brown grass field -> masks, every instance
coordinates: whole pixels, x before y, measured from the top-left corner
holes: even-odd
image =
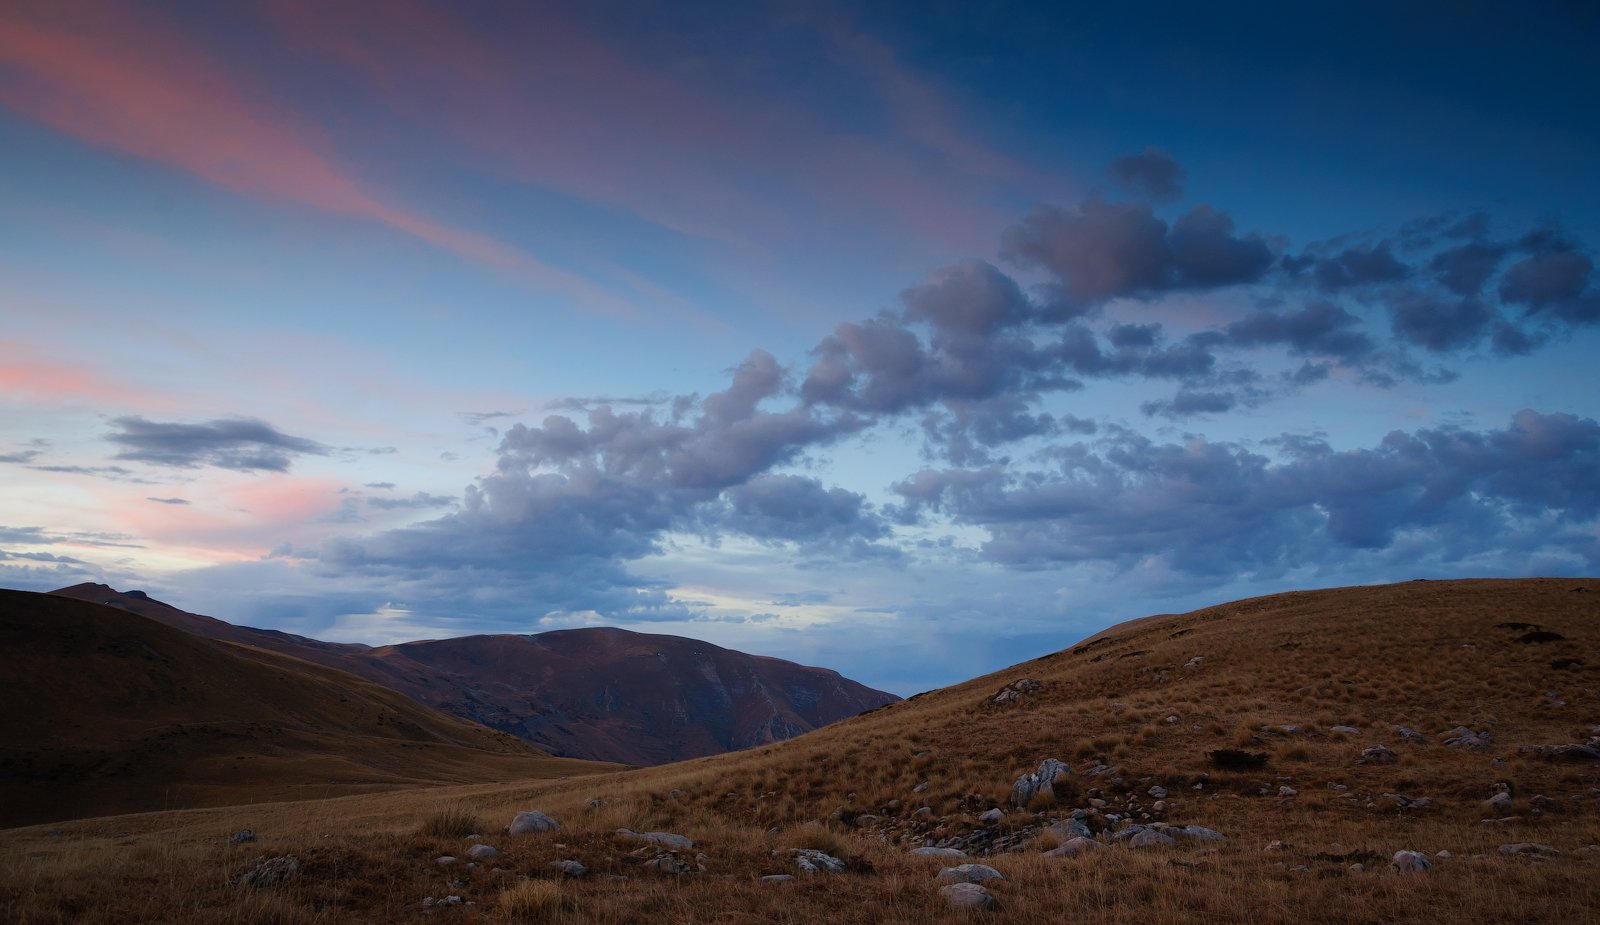
[[[1284,594],[1123,624],[1070,649],[863,715],[781,744],[674,765],[561,780],[432,788],[327,799],[96,818],[0,832],[0,920],[8,923],[685,922],[1106,922],[1117,923],[1600,922],[1600,848],[1600,780],[1600,761],[1544,758],[1519,746],[1587,743],[1600,719],[1600,583],[1590,578],[1429,582]],[[1034,829],[1099,799],[1107,812],[1213,827],[1228,841],[1136,849],[1121,845],[1076,859],[1042,857],[1055,838]],[[1020,833],[1015,849],[972,859],[996,867],[1007,879],[989,885],[1001,908],[992,914],[950,911],[934,887],[946,859],[910,856],[910,847],[979,830],[978,813],[993,805],[1010,813],[990,834]],[[672,877],[644,867],[654,853],[612,834],[622,827],[682,833],[694,839],[706,870]],[[1013,780],[1051,756],[1067,761],[1077,774],[1024,811],[1008,806]],[[796,873],[783,848],[820,847],[849,862],[849,871],[764,883],[761,874]],[[257,891],[235,881],[256,858],[293,855],[300,868],[286,883]],[[541,809],[564,823],[562,832],[509,836],[500,830],[521,809]],[[473,870],[433,862],[442,853],[464,858],[469,828],[501,853]],[[1217,770],[1207,753],[1230,748],[1267,756],[1258,770]],[[1436,867],[1416,875],[1390,871],[1388,858],[1402,848],[1426,852]],[[1444,746],[1442,734],[1459,725],[1491,734],[1486,749]],[[1496,784],[1509,787],[1514,822],[1483,824]],[[1539,842],[1560,852],[1545,860],[1500,854],[1501,844]],[[993,702],[1002,686],[1029,677],[1042,686],[1011,703]],[[547,864],[573,858],[590,868],[586,878],[560,881]],[[1360,762],[1362,748],[1382,743],[1398,755],[1394,763]],[[1432,800],[1425,809],[1399,809],[1388,793]],[[227,835],[244,827],[260,833],[258,842],[231,845]],[[424,897],[461,896],[461,905],[425,908]],[[1171,792],[1161,813],[1146,791],[1159,784]],[[1422,742],[1404,740],[1396,724],[1422,732]]]

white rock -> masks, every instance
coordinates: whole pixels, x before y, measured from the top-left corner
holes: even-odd
[[[1346,725],[1336,725],[1329,728],[1329,732],[1349,735],[1363,735],[1362,730]]]
[[[1108,846],[1091,838],[1079,836],[1070,839],[1053,849],[1043,852],[1043,856],[1050,857],[1075,857],[1096,852],[1104,849]]]
[[[550,831],[559,831],[561,827],[558,822],[543,812],[530,810],[518,813],[508,828],[508,833],[514,835]]]
[[[1393,856],[1390,863],[1393,869],[1401,873],[1409,873],[1424,872],[1432,869],[1433,865],[1422,853],[1410,850],[1402,850],[1396,852]]]
[[[966,858],[967,854],[963,851],[955,848],[926,846],[913,849],[908,853],[914,856],[937,857]]]
[[[978,820],[981,824],[992,825],[997,824],[1003,820],[1006,814],[1002,809],[997,808],[993,808],[979,815]]]
[[[1036,795],[1046,792],[1052,792],[1053,785],[1058,780],[1072,776],[1071,770],[1065,763],[1053,758],[1043,760],[1035,772],[1019,777],[1014,785],[1012,793],[1012,803],[1019,808],[1027,808]]]
[[[941,884],[958,883],[981,883],[991,880],[1004,880],[1004,876],[997,870],[987,865],[968,863],[957,866],[944,868],[936,877],[936,882]]]
[[[499,852],[492,846],[481,844],[471,846],[466,852],[467,856],[476,860],[492,860],[499,857]]]
[[[639,833],[626,828],[616,829],[615,835],[631,841],[656,845],[665,848],[676,850],[687,850],[694,848],[694,842],[685,836],[678,834],[662,832],[655,832]]]
[[[790,852],[794,859],[797,868],[806,873],[826,872],[831,873],[846,871],[847,866],[845,862],[820,850],[810,849],[791,849]]]
[[[947,902],[951,908],[984,911],[991,911],[997,908],[997,904],[993,897],[982,885],[973,883],[957,883],[941,887],[938,892]]]

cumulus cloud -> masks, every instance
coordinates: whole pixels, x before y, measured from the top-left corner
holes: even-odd
[[[113,418],[113,430],[106,438],[124,449],[113,458],[179,468],[212,467],[243,471],[287,471],[295,457],[301,455],[327,455],[330,448],[314,441],[285,434],[263,421],[243,418],[214,420],[198,424],[152,421],[136,416]]]

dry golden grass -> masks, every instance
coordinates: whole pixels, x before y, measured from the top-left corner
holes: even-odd
[[[1012,781],[1047,756],[1069,760],[1080,773],[1099,760],[1120,770],[1077,781],[1043,811],[1054,817],[1099,797],[1120,813],[1131,798],[1153,815],[1149,786],[1170,788],[1166,821],[1213,826],[1230,840],[1143,851],[1118,847],[1079,859],[1041,858],[1048,834],[982,860],[1003,872],[996,921],[1038,923],[1080,919],[1149,925],[1250,920],[1255,923],[1590,921],[1600,907],[1600,855],[1578,850],[1600,841],[1600,768],[1519,754],[1517,745],[1584,742],[1600,714],[1600,583],[1578,579],[1425,583],[1281,595],[1123,625],[1069,650],[874,712],[782,744],[682,764],[590,777],[114,817],[0,832],[0,921],[23,923],[536,921],[581,922],[960,922],[933,890],[942,859],[909,856],[911,845],[973,830],[978,812],[1008,799]],[[694,838],[707,872],[667,878],[642,867],[650,852],[613,835],[618,827],[679,832]],[[442,853],[463,857],[468,844],[429,820],[456,813],[477,816],[502,857],[473,871],[433,863]],[[255,893],[232,882],[253,859],[285,853],[301,860],[300,875],[283,886]],[[793,872],[786,848],[817,847],[849,861],[852,872],[764,884],[760,875]],[[557,817],[562,832],[512,838],[500,832],[516,811],[532,807]],[[1386,861],[1399,848],[1454,854],[1425,876],[1391,873]],[[1511,785],[1520,822],[1485,827],[1481,805],[1500,781]],[[1217,771],[1206,754],[1234,746],[1269,756],[1261,770]],[[1445,748],[1439,735],[1459,723],[1494,734],[1487,750]],[[1499,844],[1540,841],[1563,852],[1550,862],[1500,856]],[[1000,686],[1029,676],[1044,686],[1017,704],[991,703]],[[1357,763],[1362,747],[1382,742],[1399,755],[1395,764]],[[591,875],[558,884],[550,861],[580,860]],[[1535,623],[1565,640],[1520,643],[1514,622]],[[1433,799],[1430,809],[1405,813],[1383,799],[1385,792]],[[426,912],[422,898],[460,895],[468,905]],[[258,843],[230,845],[225,836],[246,826],[261,834]],[[1004,827],[1020,832],[1035,819],[1012,810]],[[1403,742],[1393,724],[1421,730],[1425,743]],[[1544,813],[1531,813],[1535,795],[1551,799]]]

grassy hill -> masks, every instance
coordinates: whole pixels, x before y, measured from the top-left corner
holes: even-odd
[[[614,766],[552,758],[507,735],[427,709],[402,696],[345,673],[262,650],[198,637],[118,609],[46,595],[0,590],[0,652],[6,653],[0,686],[0,825],[55,821],[74,817],[239,802],[302,799],[443,782],[457,783],[582,773]]]
[[[220,809],[76,823],[54,837],[37,828],[0,834],[0,917],[34,922],[119,921],[182,908],[172,921],[435,921],[426,897],[462,896],[446,914],[456,921],[671,922],[934,922],[971,920],[937,893],[936,875],[955,860],[911,855],[917,845],[954,845],[1005,876],[989,883],[998,922],[1256,923],[1590,921],[1599,906],[1600,762],[1582,749],[1600,725],[1600,583],[1590,578],[1429,582],[1284,594],[1126,623],[1063,651],[770,746],[663,767],[573,780],[349,797],[331,820],[297,805]],[[663,875],[660,851],[616,835],[617,828],[682,833],[697,843],[676,861],[705,871]],[[1115,838],[1131,824],[1208,827],[1227,839],[1138,847]],[[297,857],[296,877],[267,891],[242,890],[227,879],[268,854]],[[473,870],[433,862],[466,847],[440,820],[463,817],[501,854]],[[1020,807],[1011,802],[1015,781],[1051,757],[1067,762],[1073,772]],[[823,849],[848,864],[847,871],[766,883],[761,875],[798,874],[791,848]],[[1048,857],[1074,813],[1107,848],[1077,857]],[[543,809],[564,823],[560,834],[505,836],[499,829],[521,809]],[[1433,869],[1408,875],[1389,868],[1399,850],[1422,851]],[[245,824],[264,832],[261,845],[229,846],[220,835]],[[590,867],[588,878],[561,882],[548,863],[569,858]],[[156,888],[132,897],[125,886],[153,868]]]

